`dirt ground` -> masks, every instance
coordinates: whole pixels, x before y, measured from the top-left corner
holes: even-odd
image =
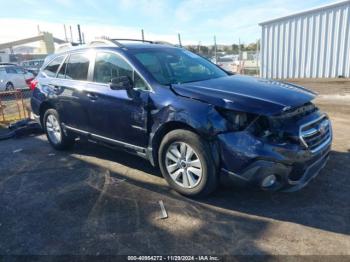
[[[334,255],[350,255],[350,94],[345,94],[350,88],[349,82],[332,93],[324,83],[323,91],[316,101],[320,108],[330,114],[334,131],[334,142],[330,160],[319,176],[301,191],[293,193],[271,193],[234,187],[222,187],[210,197],[200,200],[193,200],[180,196],[168,187],[158,171],[147,162],[135,156],[80,142],[69,152],[57,152],[52,149],[44,136],[31,137],[14,140],[0,141],[0,254],[47,254],[51,255],[74,254],[108,255],[113,254],[139,255],[170,254],[197,254]],[[163,200],[169,218],[160,220],[159,200]]]

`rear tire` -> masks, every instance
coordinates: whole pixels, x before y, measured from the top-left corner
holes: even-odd
[[[172,131],[165,135],[161,143],[158,154],[159,164],[163,177],[167,180],[168,184],[181,194],[193,197],[203,197],[213,192],[217,188],[218,180],[217,168],[208,143],[193,132],[180,129]]]
[[[64,150],[70,148],[74,145],[75,140],[74,137],[67,135],[63,130],[58,113],[55,109],[50,109],[45,112],[43,119],[43,126],[48,139],[48,140],[53,147],[58,150]]]

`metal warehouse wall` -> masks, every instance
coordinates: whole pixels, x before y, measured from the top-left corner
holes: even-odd
[[[262,28],[261,51],[261,76],[267,78],[329,78],[341,76],[350,77],[350,1],[346,1],[328,6],[273,20],[261,23]]]

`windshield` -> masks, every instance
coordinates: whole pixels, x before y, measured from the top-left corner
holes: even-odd
[[[136,58],[158,82],[164,85],[194,82],[227,76],[227,73],[222,70],[218,67],[205,59],[195,54],[183,49],[169,48],[163,48],[161,49],[133,50],[133,53]]]

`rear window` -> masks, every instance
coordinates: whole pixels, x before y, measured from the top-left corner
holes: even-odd
[[[231,58],[227,58],[221,57],[223,58],[218,58],[218,60],[216,61],[221,62],[233,62],[233,59]]]
[[[51,77],[55,77],[58,69],[63,60],[64,57],[63,56],[59,56],[53,60],[44,68],[43,72],[46,76]]]
[[[23,68],[17,67],[15,69],[18,74],[25,74],[25,70]]]
[[[72,54],[69,58],[67,65],[65,69],[65,77],[66,79],[79,80],[87,80],[88,75],[89,63],[89,58],[87,54],[83,53],[79,53],[75,54]]]

